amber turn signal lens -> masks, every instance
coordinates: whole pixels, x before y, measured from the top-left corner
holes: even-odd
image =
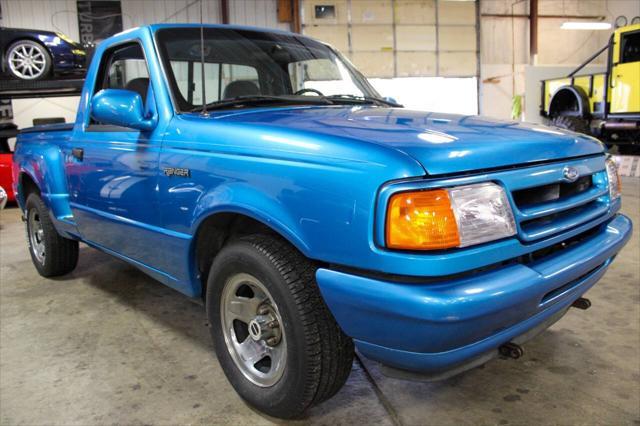
[[[387,212],[386,233],[386,246],[393,249],[416,250],[428,250],[452,248],[461,245],[456,220],[451,205],[448,192],[442,188],[434,190],[394,194],[389,201]]]

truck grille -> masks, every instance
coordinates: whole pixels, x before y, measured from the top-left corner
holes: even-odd
[[[513,193],[513,197],[517,207],[522,208],[533,205],[565,198],[574,195],[582,193],[592,187],[593,183],[593,179],[590,174],[589,176],[584,176],[571,183],[565,182],[546,185],[515,191]]]
[[[559,179],[557,174],[550,178],[551,182],[542,182],[536,186],[521,188],[512,188],[511,193],[515,207],[514,214],[519,226],[519,234],[522,241],[529,242],[548,237],[579,226],[607,214],[609,208],[608,197],[608,189],[605,176],[606,171],[590,169],[574,182],[567,182]]]

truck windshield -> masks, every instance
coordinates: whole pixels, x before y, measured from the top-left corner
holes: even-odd
[[[199,27],[160,29],[155,36],[176,107],[182,112],[202,109],[203,103],[210,109],[230,108],[259,105],[264,106],[290,104],[335,104],[354,103],[390,104],[381,98],[359,72],[331,48],[317,41],[292,34],[254,31],[241,29],[204,27],[204,82],[206,100],[202,98],[201,36]]]

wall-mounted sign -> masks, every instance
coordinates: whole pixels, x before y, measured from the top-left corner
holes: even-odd
[[[316,5],[314,9],[316,19],[336,19],[336,12],[335,5]]]
[[[83,44],[94,45],[107,38],[123,30],[121,4],[119,0],[77,0],[77,5],[80,42]]]

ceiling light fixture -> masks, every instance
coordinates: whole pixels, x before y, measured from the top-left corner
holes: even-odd
[[[570,22],[568,21],[561,24],[561,29],[570,30],[608,30],[612,28],[612,24],[605,22]]]

